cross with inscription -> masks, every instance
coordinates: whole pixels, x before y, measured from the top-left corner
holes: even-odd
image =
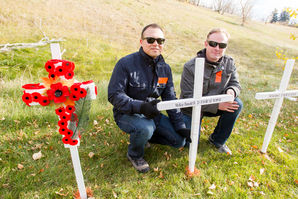
[[[286,89],[288,85],[295,61],[294,59],[289,59],[286,64],[282,78],[279,89],[278,91],[270,92],[262,92],[256,93],[255,98],[259,100],[262,99],[270,99],[277,98],[275,102],[274,106],[267,128],[264,140],[261,151],[262,153],[266,153],[267,149],[273,133],[277,120],[283,101],[284,97],[291,97],[298,96],[298,90],[286,90]]]
[[[189,156],[189,162],[188,171],[191,175],[195,170],[195,164],[197,152],[198,142],[199,137],[198,137],[200,125],[201,109],[202,105],[212,104],[230,101],[234,100],[233,96],[226,94],[210,96],[206,96],[202,97],[204,74],[204,68],[205,58],[196,58],[195,65],[194,88],[193,98],[174,100],[161,102],[157,104],[157,109],[161,111],[162,110],[176,109],[179,108],[193,107],[192,112],[191,136],[192,141],[190,145]]]

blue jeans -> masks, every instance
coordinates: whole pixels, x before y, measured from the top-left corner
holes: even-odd
[[[208,112],[202,112],[201,115],[201,119],[200,124],[202,121],[203,117],[207,116],[208,117],[213,117],[220,116],[217,125],[214,130],[214,132],[210,135],[213,140],[214,140],[214,144],[218,147],[219,147],[224,144],[230,136],[233,129],[235,123],[242,109],[243,105],[242,101],[238,98],[235,98],[235,101],[239,104],[239,108],[233,112],[222,111],[220,110],[215,114]],[[191,128],[191,117],[185,114],[183,114],[184,121],[186,125],[186,128]],[[199,131],[199,138],[200,136],[200,129]]]
[[[175,130],[168,117],[162,114],[160,114],[158,121],[155,123],[153,119],[147,119],[144,115],[140,114],[136,114],[130,115],[124,114],[117,122],[118,127],[123,131],[130,134],[130,143],[128,147],[128,153],[131,157],[136,158],[140,158],[144,156],[144,149],[147,142],[160,144],[167,145],[177,148],[184,146],[185,142],[185,138],[181,137]]]

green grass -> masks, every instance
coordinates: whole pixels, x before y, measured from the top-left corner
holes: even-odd
[[[261,91],[271,91],[278,89],[283,70],[283,62],[275,57],[276,47],[285,50],[289,57],[298,57],[298,41],[289,40],[290,33],[297,33],[297,29],[278,25],[264,24],[251,21],[244,27],[240,26],[240,17],[220,15],[207,9],[176,1],[135,1],[129,0],[121,1],[111,0],[107,1],[91,0],[87,4],[83,1],[54,1],[15,1],[3,0],[0,9],[0,43],[37,42],[43,37],[37,25],[41,21],[43,31],[51,38],[64,38],[65,42],[61,42],[61,49],[66,49],[63,58],[76,63],[75,76],[80,81],[93,79],[98,87],[98,97],[92,104],[90,116],[90,125],[83,135],[79,152],[86,186],[93,190],[95,198],[297,198],[298,191],[297,156],[297,103],[285,99],[266,156],[261,154],[260,150],[273,106],[274,100],[264,100],[258,101],[254,99],[255,93]],[[208,144],[207,139],[216,125],[217,118],[204,118],[196,166],[200,171],[200,176],[188,179],[185,173],[188,162],[188,149],[178,150],[167,146],[153,145],[145,151],[145,158],[151,166],[151,171],[145,174],[137,173],[125,156],[129,140],[128,135],[120,131],[113,120],[112,107],[107,100],[107,87],[109,78],[116,62],[123,56],[135,51],[139,48],[139,37],[142,27],[150,22],[157,22],[164,27],[167,40],[164,53],[166,60],[172,67],[175,86],[178,97],[180,92],[180,78],[184,63],[195,56],[196,52],[203,47],[203,42],[208,31],[215,26],[225,27],[232,35],[227,53],[235,59],[243,90],[240,97],[244,103],[243,111],[227,144],[233,152],[233,157],[220,154]],[[49,46],[32,49],[17,50],[0,54],[0,198],[72,198],[77,186],[68,149],[63,148],[61,136],[57,131],[57,117],[54,112],[54,107],[28,107],[21,100],[23,84],[40,82],[40,77],[47,76],[44,66],[45,62],[51,58]],[[297,63],[295,65],[288,89],[297,89]],[[40,150],[44,156],[39,160],[33,161],[32,155]],[[248,184],[250,176],[259,184],[251,189]],[[213,184],[217,185],[214,190],[208,188]],[[96,154],[91,158],[87,155],[91,152]],[[22,164],[24,168],[18,170],[18,164]],[[94,119],[99,123],[94,125]]]

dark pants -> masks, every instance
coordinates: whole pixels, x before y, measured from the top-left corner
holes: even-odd
[[[167,145],[177,148],[183,147],[185,143],[185,138],[181,137],[174,129],[168,117],[160,113],[160,119],[156,123],[151,119],[146,118],[145,116],[141,114],[128,115],[124,114],[117,122],[118,127],[123,131],[130,134],[130,143],[128,147],[128,153],[131,157],[136,158],[140,158],[144,156],[144,149],[147,142],[160,144]]]
[[[214,130],[214,131],[211,135],[211,137],[214,141],[215,145],[218,147],[224,144],[227,140],[231,134],[232,131],[235,123],[242,109],[243,105],[242,101],[238,98],[234,99],[238,103],[239,107],[239,108],[233,112],[221,111],[220,110],[215,114],[208,112],[202,112],[201,116],[201,120],[200,124],[201,124],[203,117],[213,117],[220,116],[217,125]],[[184,114],[184,121],[186,125],[186,128],[191,128],[191,117],[187,115]],[[199,131],[199,138],[200,136],[200,129]]]

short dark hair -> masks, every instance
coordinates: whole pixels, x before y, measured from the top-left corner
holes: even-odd
[[[163,32],[162,28],[157,24],[155,23],[151,23],[153,24],[150,24],[144,27],[141,34],[141,39],[144,39],[143,34],[148,28],[158,28],[159,29]]]
[[[221,33],[225,34],[228,39],[230,38],[230,35],[226,29],[222,28],[215,28],[213,29],[209,32],[207,36],[207,40],[210,38],[208,37],[214,33]]]

